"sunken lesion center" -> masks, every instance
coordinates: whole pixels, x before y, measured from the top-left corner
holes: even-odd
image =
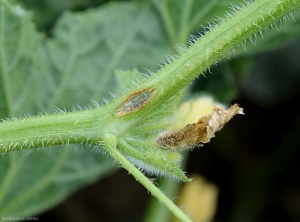
[[[146,89],[135,92],[127,97],[124,101],[120,107],[116,112],[117,115],[125,115],[130,113],[135,112],[139,110],[145,106],[151,99],[154,95],[155,94],[155,90],[151,88],[147,88],[149,89]]]

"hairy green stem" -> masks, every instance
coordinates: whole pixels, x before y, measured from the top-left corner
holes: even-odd
[[[94,128],[93,124],[95,121],[96,112],[100,110],[89,110],[88,113],[84,111],[68,113],[60,110],[58,114],[44,115],[33,117],[26,117],[15,120],[11,120],[1,123],[0,130],[0,153],[5,153],[11,151],[20,150],[29,148],[42,147],[62,144],[90,142],[97,141],[102,132],[100,132],[98,127]]]
[[[121,165],[123,167],[139,181],[146,189],[150,191],[153,196],[154,196],[161,201],[160,202],[164,204],[170,211],[174,213],[174,215],[184,222],[192,222],[190,218],[181,211],[163,192],[152,183],[154,182],[151,181],[140,171],[128,160],[126,159],[122,153],[118,150],[116,146],[117,144],[117,138],[115,135],[111,134],[105,134],[104,138],[104,144],[106,148],[106,149],[112,157],[118,161]]]
[[[256,0],[243,9],[230,16],[219,25],[213,28],[204,36],[197,41],[172,62],[140,84],[135,88],[131,90],[109,104],[105,106],[90,110],[72,113],[59,113],[55,115],[49,115],[29,118],[25,118],[6,122],[0,124],[0,152],[4,152],[28,148],[32,148],[57,144],[74,143],[91,143],[103,140],[103,132],[110,133],[118,136],[122,136],[131,128],[142,121],[150,114],[186,86],[201,73],[203,72],[223,57],[231,50],[256,33],[261,31],[266,27],[289,13],[295,9],[300,7],[300,0]],[[135,112],[130,112],[125,115],[117,115],[116,112],[124,102],[139,90],[151,89],[154,93],[149,102]]]
[[[146,214],[144,219],[143,222],[162,221],[171,221],[171,215],[169,211],[165,208],[160,205],[155,198],[151,198],[149,205],[148,205]],[[171,180],[169,180],[166,178],[160,178],[158,182],[159,185],[164,188],[164,191],[167,196],[172,197],[178,197],[179,189],[180,189],[180,185],[179,183],[175,183]],[[181,164],[183,168],[185,168],[187,161],[189,152],[184,152],[183,155],[183,160]]]

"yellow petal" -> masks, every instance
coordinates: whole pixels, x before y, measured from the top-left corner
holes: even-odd
[[[176,110],[173,116],[174,128],[181,128],[188,124],[196,122],[203,116],[212,112],[214,106],[219,105],[217,106],[226,107],[219,103],[216,103],[211,96],[202,96],[198,98],[198,99],[185,102]]]
[[[192,182],[184,184],[182,188],[179,193],[179,197],[177,203],[176,203],[194,222],[211,222],[215,213],[217,204],[218,188],[213,184],[206,182],[202,176],[196,175],[192,175],[193,179],[194,178]],[[171,222],[180,222],[175,216]]]

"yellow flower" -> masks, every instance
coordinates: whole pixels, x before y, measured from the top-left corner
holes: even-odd
[[[213,184],[207,182],[202,176],[198,175],[192,175],[193,180],[189,183],[184,184],[182,188],[179,193],[179,197],[176,204],[190,217],[192,221],[197,222],[209,222],[213,219],[216,209],[217,204],[218,188]],[[171,222],[180,222],[175,216]]]
[[[215,105],[225,108],[226,107],[222,104],[215,102],[213,98],[210,96],[202,96],[195,100],[192,100],[194,99],[185,102],[175,111],[174,116],[173,123],[174,121],[174,127],[179,128],[181,128],[188,124],[190,124],[196,122],[203,116],[211,113]]]

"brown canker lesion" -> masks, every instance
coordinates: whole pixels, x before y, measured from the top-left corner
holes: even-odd
[[[235,104],[226,110],[219,106],[214,106],[213,110],[211,114],[205,115],[198,120],[198,122],[186,125],[184,128],[167,131],[160,134],[158,140],[156,141],[158,145],[162,147],[167,148],[174,150],[184,150],[198,146],[204,143],[207,143],[215,136],[214,133],[219,130],[223,128],[223,127],[231,118],[237,114],[244,114],[243,109],[238,106],[238,104]]]
[[[146,88],[148,89],[140,90],[138,91],[133,93],[127,97],[119,108],[116,112],[117,115],[125,115],[130,113],[135,112],[141,109],[142,108],[151,100],[155,93],[155,90],[152,88]]]

